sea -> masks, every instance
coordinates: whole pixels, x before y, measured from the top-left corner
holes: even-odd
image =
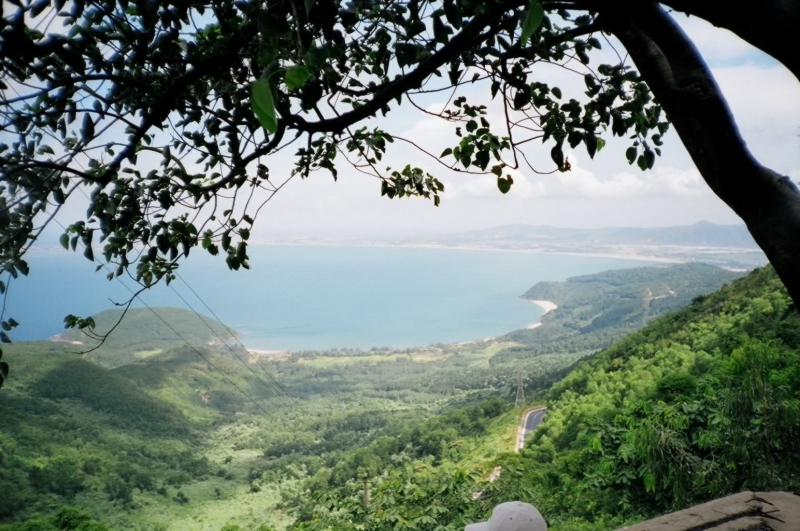
[[[145,304],[155,307],[190,307],[210,317],[212,311],[226,324],[241,333],[241,340],[248,348],[286,351],[380,347],[403,348],[486,339],[525,327],[537,321],[543,310],[519,296],[540,281],[562,281],[573,276],[648,265],[645,261],[618,258],[498,251],[418,248],[270,245],[249,247],[251,270],[229,271],[222,257],[212,257],[195,248],[190,258],[179,270],[180,277],[169,286],[159,285],[140,295]],[[21,324],[10,334],[13,340],[45,340],[63,331],[63,318],[68,314],[88,316],[110,308],[130,297],[132,281],[106,280],[107,270],[100,269],[77,253],[49,249],[29,254],[30,275],[11,282],[6,301],[6,317],[11,316]]]

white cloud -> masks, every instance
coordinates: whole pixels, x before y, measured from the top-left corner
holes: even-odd
[[[568,172],[531,177],[518,171],[509,172],[515,180],[508,197],[523,200],[542,198],[574,198],[607,199],[642,198],[649,196],[671,197],[691,197],[698,198],[711,193],[696,169],[685,170],[673,167],[656,167],[653,171],[641,172],[636,167],[629,172],[618,173],[606,179],[601,179],[594,173],[582,167],[574,154],[567,154],[573,168]],[[451,196],[462,195],[474,198],[497,198],[499,194],[494,176],[485,176],[462,181],[448,182],[448,192]]]

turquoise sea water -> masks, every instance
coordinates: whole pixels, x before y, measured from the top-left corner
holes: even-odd
[[[642,261],[609,258],[506,252],[403,248],[350,247],[263,246],[250,248],[251,271],[229,272],[222,259],[209,257],[198,250],[179,272],[225,323],[243,333],[243,343],[250,348],[282,350],[320,349],[337,347],[368,348],[375,346],[405,347],[483,339],[525,327],[537,319],[542,310],[518,297],[538,281],[561,281],[571,276],[645,265]],[[22,324],[11,336],[16,340],[44,339],[63,331],[63,317],[69,313],[86,316],[114,306],[111,301],[124,301],[130,294],[118,281],[107,282],[103,269],[95,274],[93,265],[80,256],[65,251],[30,255],[31,276],[12,283],[8,299],[8,313]],[[150,306],[185,306],[175,293],[161,285],[142,295]],[[181,281],[172,284],[198,312],[210,314]]]

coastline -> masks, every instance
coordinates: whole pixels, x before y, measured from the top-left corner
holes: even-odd
[[[574,256],[625,259],[670,264],[685,263],[689,260],[659,256],[640,254],[633,254],[609,252],[584,252],[541,249],[514,249],[464,245],[450,245],[415,243],[402,243],[396,244],[372,242],[367,243],[361,242],[287,242],[260,240],[254,240],[252,244],[262,246],[276,245],[297,246],[344,247],[402,248],[421,249],[457,250],[466,251],[497,252],[535,254],[544,254]]]
[[[542,320],[546,314],[558,308],[556,304],[551,301],[541,300],[536,300],[524,299],[538,306],[544,310],[544,313],[539,317],[537,321],[529,325],[526,329],[533,330],[543,325]]]

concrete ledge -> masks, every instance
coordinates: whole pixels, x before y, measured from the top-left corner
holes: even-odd
[[[800,496],[782,492],[753,492],[748,491],[722,498],[638,524],[620,529],[619,531],[800,531]]]

